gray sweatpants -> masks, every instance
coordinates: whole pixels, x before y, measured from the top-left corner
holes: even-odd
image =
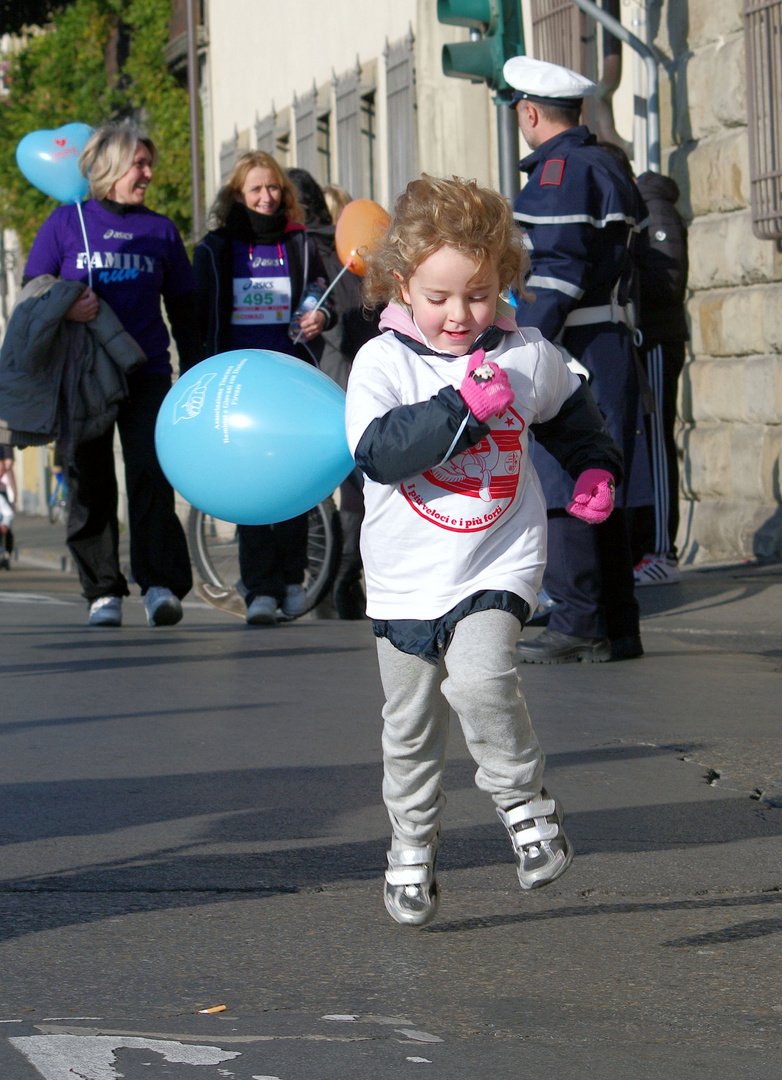
[[[496,805],[505,810],[539,793],[545,759],[533,730],[512,657],[521,628],[518,620],[508,612],[493,609],[474,613],[457,624],[449,648],[436,667],[419,657],[398,651],[387,639],[377,639],[381,679],[386,699],[382,740],[384,763],[383,798],[391,820],[394,847],[424,846],[434,838],[445,801],[441,784],[449,727],[449,706],[459,718],[470,753],[478,765],[474,780],[480,789],[490,793]]]

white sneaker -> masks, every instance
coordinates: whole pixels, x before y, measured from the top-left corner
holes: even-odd
[[[679,582],[681,576],[677,561],[664,555],[650,554],[645,556],[634,568],[634,582],[636,587],[652,585],[675,583]]]
[[[175,596],[171,590],[165,587],[150,587],[143,598],[149,626],[173,625],[179,622],[183,616],[182,602]]]
[[[274,597],[261,595],[256,597],[247,608],[246,621],[248,625],[276,625],[277,621],[277,601]]]
[[[290,584],[286,586],[285,597],[281,605],[282,613],[291,618],[295,618],[304,614],[307,609],[307,597],[304,588],[301,584]]]
[[[100,626],[119,627],[122,622],[122,598],[115,596],[105,596],[97,599],[90,604],[88,626]]]

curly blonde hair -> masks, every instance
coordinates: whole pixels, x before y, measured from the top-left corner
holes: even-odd
[[[290,221],[303,224],[305,219],[304,211],[299,202],[296,189],[284,168],[270,155],[261,151],[247,151],[239,156],[225,184],[219,191],[211,208],[209,217],[211,225],[224,226],[232,207],[237,201],[243,203],[242,189],[248,174],[253,168],[258,167],[271,170],[275,175],[282,191],[282,201],[281,206]]]
[[[363,288],[365,302],[372,306],[393,300],[402,301],[400,285],[407,283],[420,265],[442,247],[447,246],[474,260],[477,275],[490,265],[497,270],[501,289],[514,288],[524,299],[532,296],[524,289],[523,278],[530,264],[521,233],[514,221],[510,204],[504,196],[493,190],[479,187],[475,180],[436,178],[423,174],[420,178],[409,183],[406,190],[396,201],[390,226],[379,245],[365,256],[367,267]]]

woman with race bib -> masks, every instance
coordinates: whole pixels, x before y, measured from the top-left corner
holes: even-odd
[[[328,275],[315,243],[303,227],[304,215],[291,180],[272,156],[262,152],[242,153],[212,207],[211,216],[215,225],[195,250],[194,259],[203,359],[230,350],[253,348],[285,353],[317,365],[324,346],[320,335],[336,323],[336,314],[328,298],[318,310],[300,310],[313,307],[328,285]],[[307,606],[303,583],[307,560],[307,514],[274,525],[238,526],[240,567],[249,625],[275,625],[278,607],[290,618],[302,614]]]

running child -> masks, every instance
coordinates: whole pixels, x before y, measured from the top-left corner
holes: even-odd
[[[621,452],[611,439],[587,387],[536,329],[518,329],[502,293],[513,287],[524,296],[523,275],[530,264],[506,198],[471,181],[435,179],[424,175],[400,195],[384,242],[368,260],[365,291],[368,304],[386,303],[378,336],[359,350],[348,385],[346,422],[349,445],[366,478],[361,551],[386,703],[383,712],[384,799],[393,829],[384,887],[385,908],[399,924],[423,926],[434,918],[440,901],[435,871],[445,797],[441,785],[451,707],[459,718],[470,753],[477,763],[476,785],[490,794],[512,842],[520,887],[529,890],[554,881],[573,859],[559,803],[542,787],[544,756],[532,728],[514,664],[514,648],[521,628],[535,608],[545,561],[546,509],[540,485],[526,453],[529,428],[576,480],[570,512],[590,522],[604,521],[612,509],[614,484],[621,478]]]

